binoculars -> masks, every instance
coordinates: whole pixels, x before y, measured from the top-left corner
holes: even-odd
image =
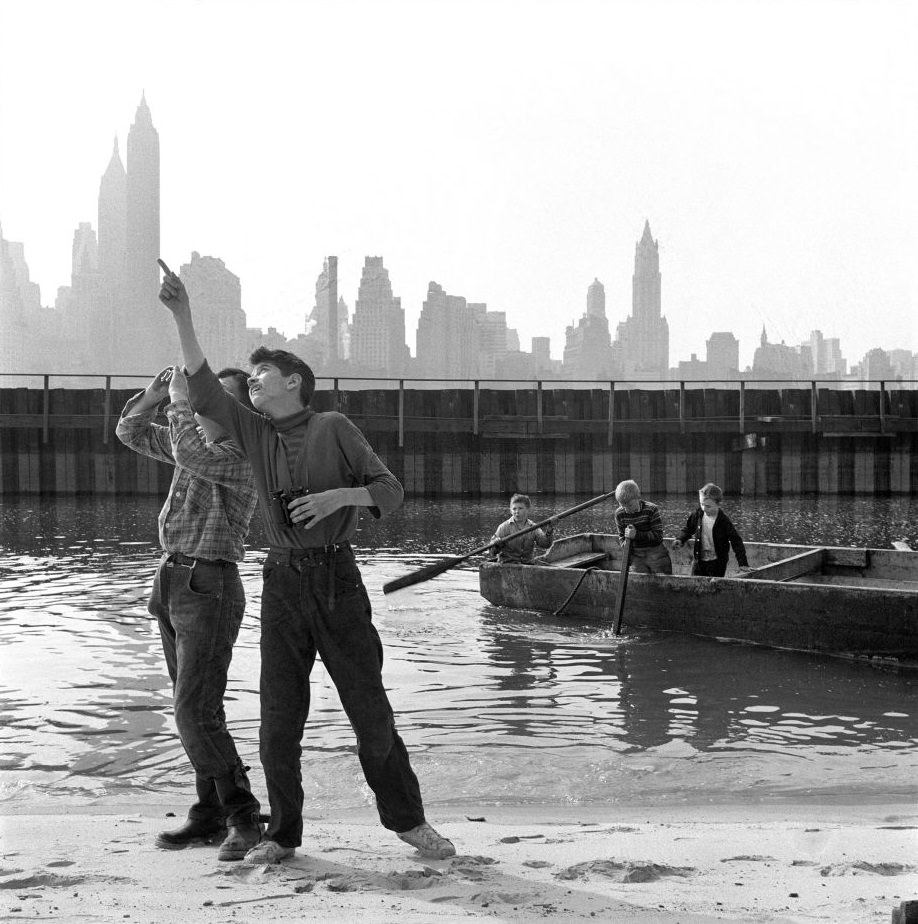
[[[292,520],[288,505],[295,498],[305,496],[309,492],[301,486],[296,486],[287,491],[280,489],[271,492],[271,511],[272,521],[275,525],[293,527],[297,525]]]

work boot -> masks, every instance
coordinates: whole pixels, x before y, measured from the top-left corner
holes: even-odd
[[[181,849],[192,844],[204,844],[218,839],[222,841],[226,835],[226,824],[214,780],[196,774],[195,783],[198,801],[190,808],[186,822],[182,827],[169,831],[159,832],[155,839],[155,846],[164,849]]]
[[[217,858],[221,861],[231,861],[243,859],[249,851],[261,841],[264,831],[264,826],[260,823],[258,812],[251,814],[246,821],[239,821],[228,826],[227,835],[220,848]]]
[[[163,849],[181,849],[193,844],[206,844],[218,839],[223,839],[226,835],[226,827],[222,816],[206,818],[188,818],[183,826],[174,830],[160,832],[156,835],[155,842],[156,846]]]

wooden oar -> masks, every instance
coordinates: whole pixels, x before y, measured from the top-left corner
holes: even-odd
[[[504,539],[493,540],[487,544],[462,555],[429,565],[416,571],[387,583],[383,587],[383,592],[387,594],[403,588],[424,582],[445,572],[474,556],[479,555],[508,541],[558,521],[614,497],[615,492],[611,491],[582,503],[523,529]]]
[[[620,635],[623,612],[625,601],[630,561],[631,545],[631,538],[626,536],[622,548],[622,560],[620,576],[614,611],[614,635]]]

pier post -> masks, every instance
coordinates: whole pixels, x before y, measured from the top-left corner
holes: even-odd
[[[398,412],[398,447],[403,449],[404,445],[405,415],[405,402],[404,379],[399,379]]]

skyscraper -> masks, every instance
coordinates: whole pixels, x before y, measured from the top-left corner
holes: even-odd
[[[355,305],[351,336],[351,361],[355,367],[368,373],[391,375],[402,375],[407,369],[409,353],[405,340],[405,319],[400,297],[393,297],[388,271],[383,265],[383,258],[366,256]]]
[[[732,332],[713,332],[706,343],[706,356],[707,374],[714,378],[732,378],[738,375],[739,369],[739,342]]]
[[[440,285],[431,280],[419,318],[417,330],[417,364],[420,374],[426,377],[461,378],[470,378],[478,375],[479,329],[474,317],[464,297],[448,295]]]
[[[659,265],[659,246],[652,236],[648,220],[645,225],[641,239],[636,245],[633,280],[632,313],[627,319],[619,324],[614,349],[616,367],[626,378],[632,376],[665,379],[669,373],[669,331],[667,319],[661,314],[661,275]]]
[[[100,181],[98,204],[98,237],[99,269],[103,282],[103,288],[110,301],[109,309],[123,305],[125,297],[127,194],[127,181],[126,172],[120,157],[118,142],[116,136],[110,162]]]
[[[143,95],[128,135],[127,146],[125,229],[126,233],[126,284],[125,303],[116,309],[117,322],[129,345],[128,366],[134,371],[155,371],[174,360],[176,347],[172,326],[164,321],[157,297],[160,284],[160,272],[157,264],[160,248],[160,149],[158,133],[154,126],[146,99]],[[145,368],[138,369],[139,360]]]
[[[241,306],[241,286],[239,277],[227,269],[223,260],[209,256],[202,256],[196,251],[191,254],[191,262],[183,264],[179,271],[194,309],[195,325],[201,342],[206,345],[207,354],[215,369],[226,366],[240,366],[247,363],[246,318]]]
[[[328,256],[323,263],[323,269],[317,278],[315,290],[315,305],[307,320],[308,333],[305,348],[309,354],[309,362],[325,372],[336,370],[339,362],[348,358],[350,338],[347,305],[337,295],[337,256]]]
[[[81,222],[74,233],[72,248],[71,286],[59,288],[55,306],[59,314],[60,355],[67,357],[62,368],[67,371],[96,371],[109,369],[113,352],[112,345],[114,338],[110,313],[103,308],[107,302],[102,289],[102,280],[98,264],[99,257],[96,233],[90,222]]]
[[[577,379],[591,379],[609,377],[612,373],[612,358],[611,339],[608,322],[605,311],[605,292],[603,284],[596,278],[588,287],[586,312],[575,325],[566,327],[563,366],[565,377]]]

